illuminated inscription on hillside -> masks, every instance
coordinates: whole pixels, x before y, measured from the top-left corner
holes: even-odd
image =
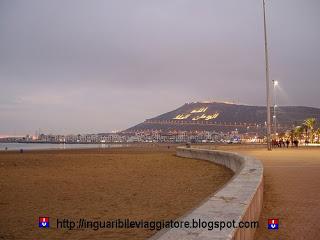
[[[215,113],[211,115],[207,115],[203,114],[199,116],[197,116],[191,119],[194,121],[201,120],[206,120],[206,121],[217,118],[219,115],[219,113]]]
[[[174,118],[173,119],[177,120],[181,120],[186,119],[192,114],[180,114],[178,115]]]
[[[211,115],[208,115],[205,120],[207,120],[216,119],[219,115],[219,113],[217,112]]]
[[[207,107],[203,107],[201,108],[192,110],[191,113],[200,113],[204,112],[209,108]]]
[[[188,119],[192,114],[192,119],[193,121],[202,120],[208,121],[209,120],[216,119],[219,115],[218,111],[212,114],[209,114],[207,115],[203,113],[206,112],[208,108],[209,107],[202,107],[200,108],[192,110],[190,113],[182,114],[180,114],[173,118],[175,120],[183,120]],[[197,113],[202,113],[201,115],[197,115]]]

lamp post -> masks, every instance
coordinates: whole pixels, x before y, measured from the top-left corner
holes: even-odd
[[[269,71],[268,52],[267,38],[266,21],[266,17],[265,0],[261,0],[263,1],[263,10],[264,26],[264,30],[265,50],[265,60],[266,80],[266,97],[267,103],[266,101],[267,113],[267,119],[266,123],[267,133],[266,131],[267,137],[267,146],[268,150],[271,150],[271,121],[270,102],[270,90]]]
[[[272,80],[273,86],[273,117],[274,131],[275,137],[277,134],[277,118],[276,111],[277,105],[276,90],[276,86],[278,86],[278,84],[279,84],[277,80]]]

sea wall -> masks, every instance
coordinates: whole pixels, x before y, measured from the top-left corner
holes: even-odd
[[[187,221],[191,223],[199,220],[203,222],[215,221],[219,222],[222,221],[228,224],[234,221],[238,224],[239,222],[252,221],[258,221],[262,207],[263,197],[263,167],[261,162],[251,157],[244,156],[234,153],[229,152],[212,150],[180,147],[177,150],[177,156],[188,158],[205,160],[219,164],[231,169],[235,174],[231,180],[218,191],[214,193],[201,204],[179,219],[179,221]],[[175,228],[168,230],[162,230],[152,237],[151,240],[196,240],[231,239],[248,240],[253,239],[255,228],[232,228],[224,227],[223,229],[217,228],[210,230],[207,228]]]

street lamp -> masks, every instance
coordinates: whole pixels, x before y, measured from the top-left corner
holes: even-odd
[[[271,124],[270,99],[270,90],[269,71],[268,53],[267,38],[266,21],[266,17],[265,0],[261,0],[263,1],[263,10],[264,26],[264,30],[265,50],[265,59],[266,79],[266,96],[267,104],[266,102],[267,112],[267,119],[266,123],[267,131],[267,146],[268,150],[271,150]]]
[[[273,86],[273,115],[274,113],[273,117],[274,131],[275,137],[277,134],[277,120],[276,111],[277,105],[276,90],[276,86],[280,85],[278,84],[280,83],[276,80],[272,80]]]

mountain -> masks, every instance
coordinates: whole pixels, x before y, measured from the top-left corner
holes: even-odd
[[[236,129],[240,131],[240,132],[265,130],[266,112],[266,107],[262,106],[254,106],[235,104],[223,102],[193,102],[191,103],[187,103],[180,107],[172,111],[168,112],[147,120],[124,131],[127,132],[133,132],[143,130],[152,130],[173,131],[177,130],[188,131],[199,131],[203,130],[225,132],[232,131]],[[284,130],[291,128],[294,125],[299,125],[307,118],[313,117],[320,121],[320,109],[311,107],[295,106],[282,106],[276,108],[276,116],[278,128]],[[272,117],[274,115],[272,107],[271,112]]]

